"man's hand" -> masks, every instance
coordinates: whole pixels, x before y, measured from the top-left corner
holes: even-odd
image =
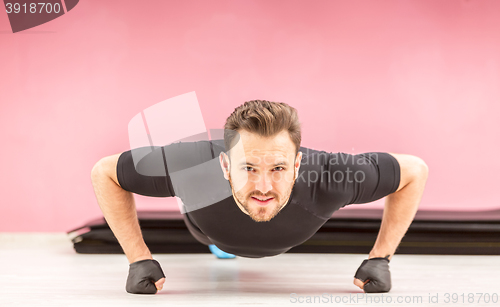
[[[374,257],[376,258],[365,259],[360,266],[356,272],[354,278],[354,284],[362,289],[367,293],[374,293],[389,292],[391,288],[391,278],[389,268],[389,260],[387,256],[386,258],[380,257]]]
[[[146,259],[131,263],[129,267],[129,274],[127,279],[126,288],[126,292],[134,294],[156,294],[160,290],[161,290],[165,281],[165,276],[162,270],[160,264],[156,260],[150,259]]]

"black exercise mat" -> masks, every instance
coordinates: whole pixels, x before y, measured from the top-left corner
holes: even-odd
[[[453,255],[500,255],[500,210],[480,211],[441,211],[419,210],[407,233],[398,248],[396,254],[430,254]],[[302,245],[292,248],[288,253],[357,253],[368,254],[373,246],[379,230],[383,209],[357,209],[355,210],[340,210],[335,213],[332,218],[323,225],[317,233]],[[192,237],[185,225],[180,212],[156,211],[138,211],[139,222],[145,242],[152,253],[209,253],[208,248]],[[84,254],[111,254],[124,253],[103,217],[101,217],[67,233],[72,236],[72,241],[76,252]]]

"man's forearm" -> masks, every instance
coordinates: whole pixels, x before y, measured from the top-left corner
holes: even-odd
[[[387,196],[383,214],[382,222],[378,236],[373,248],[369,254],[369,258],[390,256],[389,259],[391,259],[397,248],[401,240],[404,236],[414,218],[421,200],[427,178],[427,172],[423,171],[415,176],[413,180],[397,192]]]
[[[152,256],[144,241],[138,221],[134,199],[132,193],[124,190],[111,179],[106,173],[105,167],[94,167],[92,174],[92,182],[98,203],[102,211],[107,222],[121,246],[128,259],[129,263],[145,259],[152,259]]]

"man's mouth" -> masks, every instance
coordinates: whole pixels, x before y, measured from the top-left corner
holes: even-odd
[[[265,198],[261,197],[250,197],[258,203],[256,204],[262,205],[266,205],[271,202],[274,198],[272,197]]]

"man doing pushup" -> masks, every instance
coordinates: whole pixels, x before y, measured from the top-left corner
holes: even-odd
[[[156,197],[178,197],[184,205],[181,209],[186,226],[196,239],[207,246],[220,258],[239,256],[257,258],[279,255],[311,238],[332,215],[337,210],[347,205],[366,203],[386,197],[381,226],[373,249],[354,274],[354,284],[367,292],[388,292],[391,287],[389,262],[415,215],[423,193],[428,174],[428,167],[422,159],[412,155],[376,152],[358,154],[334,153],[301,147],[301,131],[296,110],[285,103],[254,100],[237,107],[227,119],[224,128],[224,139],[190,142],[181,142],[151,149],[135,149],[103,158],[92,168],[92,182],[99,205],[109,226],[118,240],[130,263],[126,292],[140,294],[153,294],[162,289],[165,279],[164,273],[144,242],[138,220],[132,193]]]

